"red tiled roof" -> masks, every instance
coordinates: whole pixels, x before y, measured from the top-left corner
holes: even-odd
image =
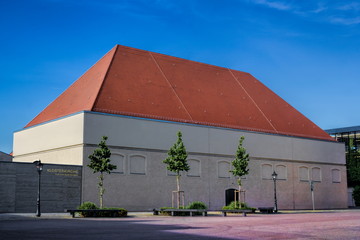
[[[192,61],[142,50],[117,45],[110,51],[44,110],[25,127],[31,126],[84,110],[98,112],[190,123],[262,132],[327,140],[333,140],[328,134],[287,103],[250,74],[243,72]]]

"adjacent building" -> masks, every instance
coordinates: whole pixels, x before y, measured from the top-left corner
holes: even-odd
[[[0,161],[4,161],[11,162],[13,157],[11,155],[0,151]]]
[[[360,150],[360,126],[354,126],[350,127],[346,127],[324,130],[329,134],[337,141],[345,144],[346,159],[347,165],[347,170],[352,167],[359,166],[360,161],[359,156],[360,158]],[[354,180],[348,172],[348,186],[349,184],[348,194],[348,206],[355,207],[355,202],[352,195],[354,186],[358,184],[354,182]]]
[[[106,206],[118,206],[133,210],[146,210],[158,207],[171,206],[172,191],[176,189],[176,181],[173,173],[167,171],[164,162],[168,150],[176,140],[177,131],[182,131],[185,145],[189,154],[190,171],[182,174],[181,185],[185,193],[185,202],[203,201],[212,209],[219,209],[232,199],[230,192],[237,188],[235,179],[229,173],[240,136],[245,136],[244,144],[250,156],[250,173],[242,180],[246,203],[254,207],[268,207],[274,204],[274,184],[271,175],[274,171],[278,174],[277,195],[279,209],[305,209],[312,208],[310,181],[315,183],[315,208],[347,208],[347,189],[344,144],[339,143],[249,73],[187,60],[147,51],[117,45],[21,130],[14,133],[14,149],[13,154],[15,162],[32,162],[39,158],[43,163],[82,166],[81,201],[92,201],[98,203],[97,177],[87,166],[88,158],[104,135],[108,137],[108,145],[112,152],[112,163],[117,165],[117,169],[105,178],[106,192],[104,202]]]
[[[347,153],[351,150],[359,150],[360,146],[360,126],[353,126],[351,127],[347,127],[331,129],[325,130],[329,135],[333,137],[336,141],[345,143],[345,148]]]

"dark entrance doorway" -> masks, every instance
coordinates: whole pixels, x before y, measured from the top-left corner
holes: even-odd
[[[235,201],[235,190],[237,189],[227,189],[225,192],[225,199],[226,205],[228,205],[233,201]],[[240,199],[238,198],[239,196],[238,197],[237,195],[237,199]],[[238,195],[238,193],[236,194]]]

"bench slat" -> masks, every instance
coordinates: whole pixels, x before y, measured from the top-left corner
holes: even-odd
[[[97,213],[102,212],[116,212],[120,210],[108,209],[86,209],[82,210],[78,209],[68,209],[64,211],[67,212],[71,214],[74,219],[75,215],[76,212],[81,213],[94,213],[96,218]]]
[[[159,215],[159,212],[170,212],[172,217],[173,216],[174,216],[176,212],[180,212],[178,213],[185,212],[189,212],[191,217],[192,215],[193,217],[193,213],[202,213],[202,216],[207,216],[207,210],[205,209],[153,209],[153,214],[155,215]]]
[[[219,210],[223,213],[222,214],[224,217],[227,216],[227,213],[242,213],[245,218],[247,215],[247,213],[252,213],[252,210],[248,209],[237,209],[235,210]]]
[[[258,208],[261,213],[273,213],[274,209],[273,207],[260,207]]]

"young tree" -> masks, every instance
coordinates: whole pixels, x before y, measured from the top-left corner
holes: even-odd
[[[241,187],[242,185],[241,178],[249,173],[248,165],[249,161],[249,154],[246,153],[246,149],[243,146],[243,142],[245,138],[246,137],[242,136],[241,137],[239,141],[239,144],[237,149],[235,158],[232,162],[233,169],[231,170],[230,171],[237,180],[237,182],[239,186],[239,197],[240,195]]]
[[[88,167],[92,169],[94,173],[100,173],[99,177],[97,178],[99,179],[98,186],[99,190],[100,208],[103,208],[103,197],[105,190],[103,183],[104,183],[104,173],[106,173],[110,174],[111,171],[116,169],[117,167],[116,165],[110,164],[110,159],[111,153],[110,149],[109,149],[106,144],[106,140],[109,138],[107,136],[103,136],[102,139],[99,144],[98,143],[99,148],[95,149],[92,155],[89,155],[89,159],[91,160],[89,165],[87,165]]]
[[[176,173],[177,191],[177,206],[179,209],[180,205],[180,176],[181,176],[180,172],[182,171],[186,171],[186,172],[190,170],[190,168],[187,162],[187,152],[182,140],[182,134],[179,130],[177,134],[178,137],[177,142],[170,148],[168,152],[168,156],[163,162],[167,165],[167,169],[172,172]]]

